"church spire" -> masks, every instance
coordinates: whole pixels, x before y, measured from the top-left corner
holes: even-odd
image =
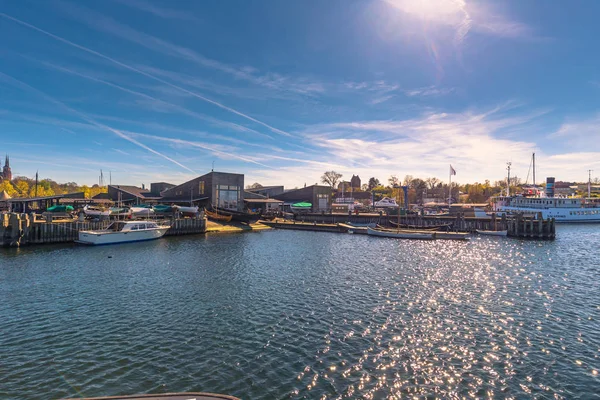
[[[6,154],[5,161],[5,167],[10,167],[9,162],[9,158],[8,154]]]

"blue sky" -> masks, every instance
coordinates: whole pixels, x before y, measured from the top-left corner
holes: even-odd
[[[181,182],[211,169],[245,173],[246,183],[283,184],[288,187],[317,183],[323,171],[335,169],[348,179],[358,173],[365,182],[372,175],[385,182],[390,175],[447,178],[449,163],[457,170],[456,181],[467,182],[502,179],[507,161],[512,161],[513,173],[526,179],[532,151],[537,153],[538,177],[553,176],[560,180],[586,180],[588,168],[600,176],[600,55],[598,44],[600,2],[424,0],[224,1],[220,2],[127,0],[85,1],[53,0],[44,1],[4,0],[0,7],[0,154],[9,153],[14,174],[33,176],[38,169],[42,177],[88,184],[97,182],[100,169],[112,173],[113,183],[142,185],[155,181]]]

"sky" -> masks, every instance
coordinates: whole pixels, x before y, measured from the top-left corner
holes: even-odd
[[[538,184],[548,175],[564,181],[586,181],[591,168],[593,177],[600,176],[600,24],[596,24],[600,2],[544,0],[512,1],[426,0],[281,0],[167,1],[133,0],[79,1],[67,0],[0,0],[0,155],[10,154],[13,175],[48,177],[60,182],[97,183],[100,171],[115,184],[147,185],[159,181],[180,183],[211,170],[244,173],[246,184],[283,185],[289,188],[318,183],[324,171],[335,170],[348,180],[356,173],[366,183],[371,176],[385,183],[391,175],[448,179],[450,163],[457,173],[453,180],[461,183],[503,180],[508,162],[512,164],[511,174],[531,182],[531,156],[535,151]]]

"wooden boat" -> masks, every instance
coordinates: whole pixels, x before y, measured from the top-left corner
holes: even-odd
[[[161,226],[154,222],[142,221],[115,221],[106,228],[101,230],[79,231],[77,242],[83,244],[98,245],[124,243],[151,240],[161,238],[168,230],[170,226]]]
[[[435,233],[431,232],[411,232],[398,230],[388,229],[376,229],[367,227],[367,231],[368,235],[383,237],[403,239],[416,239],[431,240],[435,238]]]
[[[424,226],[414,225],[395,222],[390,220],[389,222],[393,225],[398,227],[401,228],[411,229],[430,230],[436,230],[451,229],[453,225],[453,223],[443,224]]]
[[[232,218],[232,215],[224,215],[213,212],[206,210],[205,213],[208,218],[216,221],[225,222],[230,222]]]
[[[479,234],[493,236],[507,236],[507,230],[489,231],[491,230],[477,230],[475,231]]]
[[[77,400],[239,400],[241,399],[231,396],[218,394],[198,392],[189,392],[187,393],[174,393],[152,394],[129,395],[119,396],[100,397],[88,398],[83,399],[79,397]],[[75,400],[77,399],[66,399],[69,400]]]

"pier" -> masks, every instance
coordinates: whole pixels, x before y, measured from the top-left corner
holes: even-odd
[[[58,243],[73,242],[78,239],[78,232],[84,230],[96,230],[105,229],[112,221],[60,220],[56,221],[46,220],[39,221],[34,214],[9,213],[1,215],[0,228],[0,245],[7,247],[15,247],[34,244]],[[170,236],[206,233],[206,220],[203,216],[199,218],[176,218],[158,221],[171,226],[165,235]]]
[[[461,213],[456,215],[432,216],[409,215],[400,217],[400,224],[414,229],[423,228],[430,228],[436,226],[445,226],[447,231],[474,233],[478,230],[484,230],[495,231],[506,230],[509,237],[528,239],[554,239],[556,234],[555,223],[554,219],[548,219],[544,220],[540,214],[517,214],[509,216],[492,214],[490,218],[466,217]],[[344,224],[370,224],[374,223],[386,227],[396,228],[399,217],[376,214],[323,214],[310,214],[296,215],[294,221],[266,222],[271,226],[276,228],[321,231],[338,232],[345,232]]]

